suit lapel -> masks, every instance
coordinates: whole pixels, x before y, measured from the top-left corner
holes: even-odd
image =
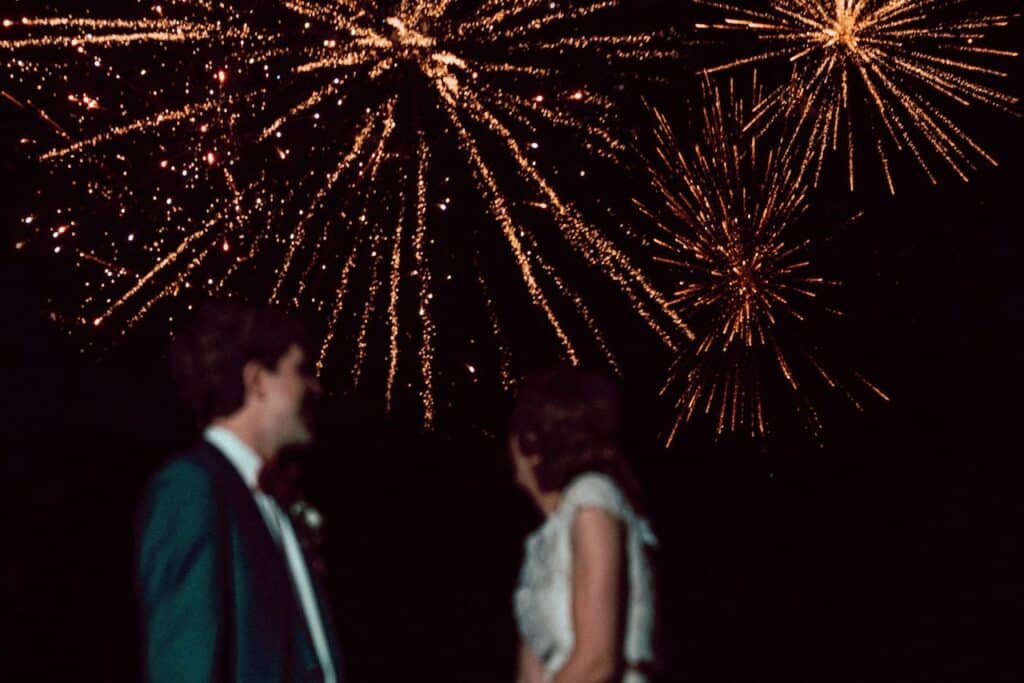
[[[258,550],[257,555],[262,564],[274,566],[287,575],[288,570],[283,553],[271,534],[266,522],[250,490],[234,467],[216,447],[208,444],[210,464],[215,471],[229,500],[239,526],[239,530],[250,546]]]
[[[234,512],[242,542],[249,549],[243,561],[256,561],[259,567],[249,567],[250,580],[255,580],[255,573],[262,573],[267,578],[259,583],[271,587],[276,594],[285,596],[283,609],[288,616],[288,625],[297,648],[297,670],[304,674],[319,667],[319,662],[284,551],[272,535],[252,493],[235,468],[213,444],[208,444],[208,462],[218,478]],[[269,596],[254,596],[264,598]]]
[[[327,593],[320,575],[311,569],[310,575],[319,611],[328,642],[337,678],[340,681],[344,680],[343,669],[343,662],[341,656],[341,650],[337,638],[337,630],[332,611],[329,606],[326,597]],[[312,567],[308,553],[305,557],[308,566]]]

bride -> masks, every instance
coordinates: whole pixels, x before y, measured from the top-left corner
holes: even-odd
[[[655,607],[648,549],[657,542],[640,510],[636,482],[616,442],[621,417],[615,388],[602,378],[575,368],[558,368],[534,376],[522,384],[511,419],[508,447],[516,470],[516,479],[547,519],[525,541],[525,555],[513,603],[521,639],[517,683],[647,682],[654,663],[652,640]]]

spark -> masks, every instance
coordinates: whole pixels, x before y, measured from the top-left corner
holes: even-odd
[[[793,132],[793,143],[803,145],[802,164],[819,182],[825,156],[845,148],[849,189],[853,190],[861,165],[855,165],[855,150],[863,144],[874,148],[890,192],[895,193],[891,151],[910,154],[932,183],[938,182],[934,161],[939,160],[965,181],[981,160],[996,166],[995,156],[956,122],[954,110],[982,105],[1017,116],[1018,98],[994,86],[1008,75],[990,62],[1017,58],[1020,53],[990,46],[989,35],[1007,26],[1014,15],[969,13],[965,0],[771,0],[758,4],[697,0],[724,12],[726,18],[719,23],[698,24],[699,29],[752,35],[763,49],[706,70],[710,73],[785,60],[792,66],[788,80],[763,100],[747,124],[754,133],[763,134],[779,123]]]
[[[500,285],[537,308],[565,358],[578,363],[591,351],[617,367],[591,303],[575,289],[566,260],[603,274],[622,291],[622,301],[668,346],[687,333],[684,323],[631,255],[631,235],[607,234],[537,164],[537,134],[554,134],[578,141],[582,163],[618,164],[625,151],[615,120],[617,90],[644,77],[650,65],[678,58],[665,32],[617,33],[602,15],[622,8],[622,0],[588,0],[566,9],[540,0],[489,0],[474,8],[438,0],[404,0],[385,6],[362,0],[279,0],[251,3],[167,2],[139,18],[33,17],[3,23],[0,58],[9,57],[10,101],[25,102],[18,90],[54,91],[54,100],[31,108],[68,133],[37,154],[53,173],[95,180],[135,234],[149,224],[152,231],[126,247],[111,229],[102,233],[111,243],[79,244],[76,251],[115,264],[81,302],[79,318],[103,328],[134,325],[168,307],[156,303],[207,293],[259,298],[324,313],[318,372],[344,368],[354,385],[362,381],[380,338],[386,404],[416,365],[424,423],[436,417],[437,349],[446,339],[434,316],[447,303],[432,276],[433,253],[459,252],[467,281],[488,279],[474,254],[501,252],[519,275],[519,286]],[[603,64],[591,82],[562,86],[561,73],[576,56]],[[58,91],[66,94],[74,83],[80,110],[54,116]],[[479,212],[471,226],[453,232],[452,190],[463,211]],[[511,383],[511,351],[497,333],[500,382]],[[499,311],[488,295],[483,296],[490,330],[500,330]],[[406,354],[404,340],[418,334],[415,353]],[[409,310],[417,311],[417,324],[399,319]],[[461,176],[449,183],[454,158]],[[415,306],[402,304],[415,291]]]
[[[768,432],[766,382],[780,382],[798,403],[813,431],[821,427],[795,366],[798,361],[834,384],[803,340],[808,331],[808,314],[824,309],[818,298],[827,281],[814,274],[809,257],[810,240],[793,237],[808,206],[808,186],[789,150],[775,148],[760,156],[757,142],[744,143],[742,129],[748,110],[757,106],[761,94],[756,84],[750,101],[734,95],[732,83],[727,93],[707,82],[696,144],[683,150],[663,114],[654,108],[656,153],[649,165],[656,201],[635,200],[639,208],[658,225],[662,236],[656,240],[658,260],[670,267],[679,279],[671,303],[697,334],[696,343],[684,348],[673,365],[662,391],[674,394],[677,417],[667,441],[672,442],[681,426],[702,413],[713,418],[717,435],[745,430],[755,437]]]

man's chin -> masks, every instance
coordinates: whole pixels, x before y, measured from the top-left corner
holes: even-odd
[[[313,430],[304,424],[300,424],[295,426],[287,436],[282,446],[284,448],[300,448],[308,446],[313,443],[314,437]]]
[[[314,436],[312,430],[308,429],[304,429],[296,434],[293,440],[292,445],[299,447],[309,446],[314,442]]]
[[[315,436],[313,427],[308,423],[304,423],[299,431],[298,436],[297,445],[307,446],[313,443]]]

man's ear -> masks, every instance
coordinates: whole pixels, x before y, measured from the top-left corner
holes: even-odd
[[[266,370],[261,364],[255,361],[249,361],[244,365],[242,374],[244,393],[246,397],[252,396],[258,398],[262,398],[264,394],[264,377]]]

